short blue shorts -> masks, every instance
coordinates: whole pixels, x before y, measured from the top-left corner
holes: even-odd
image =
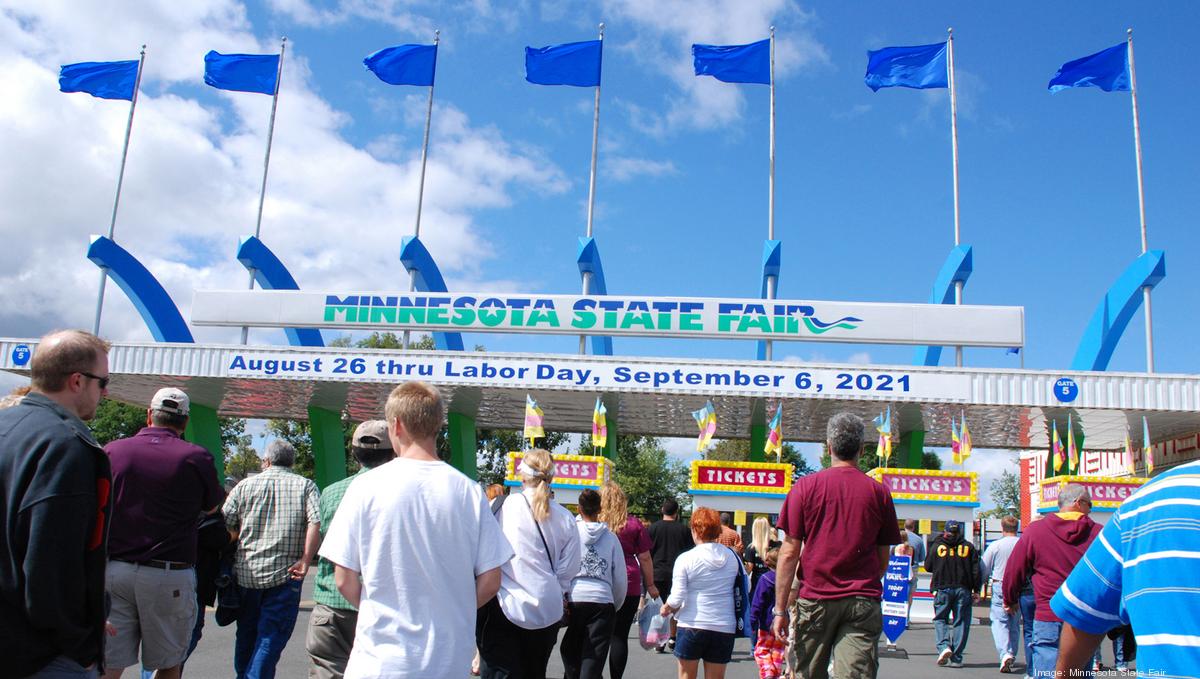
[[[677,637],[674,655],[678,658],[684,660],[703,660],[708,663],[721,664],[728,664],[731,659],[735,638],[734,634],[680,626],[677,629]]]

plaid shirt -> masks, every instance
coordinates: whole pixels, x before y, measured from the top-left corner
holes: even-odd
[[[239,585],[250,589],[265,589],[283,584],[289,580],[288,568],[303,557],[305,540],[308,524],[319,524],[319,493],[315,483],[283,467],[273,466],[239,483],[228,496],[223,508],[225,520],[229,528],[240,532],[235,563],[235,574]]]
[[[337,590],[334,578],[334,564],[323,557],[318,560],[317,574],[314,583],[313,600],[317,603],[341,610],[356,610]],[[350,484],[370,469],[364,468],[354,475],[327,486],[321,496],[319,504],[319,510],[322,538],[326,534],[337,510]]]

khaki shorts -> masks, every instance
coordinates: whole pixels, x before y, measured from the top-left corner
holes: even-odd
[[[875,679],[878,669],[878,640],[882,630],[881,601],[855,596],[840,599],[819,600],[797,599],[791,610],[789,664],[794,670],[798,679],[826,679],[830,676],[828,669],[832,657],[833,677],[854,677],[858,679]]]
[[[111,610],[108,620],[116,628],[116,635],[105,639],[105,665],[112,670],[138,664],[138,649],[141,648],[141,665],[150,670],[174,668],[185,660],[197,617],[196,578],[194,569],[170,570],[118,561],[109,561],[106,575],[107,590],[111,598]]]

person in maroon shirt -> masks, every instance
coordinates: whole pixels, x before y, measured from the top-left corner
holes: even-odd
[[[776,525],[786,533],[777,565],[776,596],[772,633],[783,641],[792,635],[797,676],[806,679],[827,679],[832,648],[839,649],[832,662],[835,677],[875,677],[878,669],[877,640],[882,630],[881,585],[891,546],[900,543],[898,523],[890,491],[858,469],[857,462],[865,445],[863,420],[852,413],[838,413],[827,424],[827,443],[832,463],[829,469],[798,479],[785,499]],[[802,574],[798,596],[790,617],[785,608],[797,573]]]
[[[116,630],[105,649],[106,679],[117,679],[125,668],[138,662],[139,652],[143,668],[159,671],[155,676],[166,679],[180,676],[182,663],[187,657],[198,615],[202,615],[196,596],[197,527],[200,514],[218,511],[225,494],[217,479],[213,456],[205,449],[182,439],[191,406],[187,395],[177,388],[163,388],[156,393],[147,412],[147,425],[133,437],[110,442],[105,449],[113,470],[112,496],[113,510],[109,541],[107,587],[112,603],[109,622]]]

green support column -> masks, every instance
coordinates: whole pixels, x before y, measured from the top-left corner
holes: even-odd
[[[345,478],[346,464],[346,445],[342,422],[340,413],[317,407],[309,407],[308,412],[312,447],[314,458],[314,479],[319,488],[323,489],[335,482]]]
[[[897,449],[892,453],[896,466],[910,468],[923,468],[923,455],[925,432],[920,430],[902,432]]]
[[[476,424],[474,418],[469,415],[453,412],[448,412],[448,440],[450,448],[450,457],[448,463],[472,479],[477,479],[476,457],[477,453]]]
[[[610,419],[606,418],[607,435],[605,447],[602,450],[602,455],[608,459],[615,462],[617,458],[618,444],[618,425],[615,417]]]
[[[766,444],[768,432],[767,425],[763,423],[758,424],[752,424],[750,428],[750,436],[749,461],[756,462],[762,462],[767,461],[765,455],[764,449]]]
[[[224,450],[221,439],[221,432],[216,409],[208,406],[192,403],[190,407],[188,422],[185,432],[185,439],[203,447],[212,454],[216,468],[218,480],[224,483]]]

